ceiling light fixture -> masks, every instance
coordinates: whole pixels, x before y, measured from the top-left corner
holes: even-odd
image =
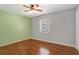
[[[43,10],[39,9],[39,5],[37,4],[31,4],[27,5],[23,5],[23,7],[27,8],[23,11],[26,12],[30,11],[33,12],[37,11],[42,12],[42,11]]]

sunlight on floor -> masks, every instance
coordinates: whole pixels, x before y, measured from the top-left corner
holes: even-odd
[[[49,55],[49,50],[45,48],[40,48],[40,53],[38,54],[43,55]]]

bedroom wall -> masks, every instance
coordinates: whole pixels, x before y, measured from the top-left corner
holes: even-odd
[[[76,46],[79,51],[79,4],[76,10]]]
[[[11,42],[22,40],[31,38],[30,24],[31,21],[29,17],[27,17],[19,15],[12,13],[0,10],[0,46]]]
[[[75,28],[76,20],[75,22],[76,18],[75,13],[76,9],[74,7],[73,9],[69,9],[55,12],[53,13],[54,12],[47,14],[35,17],[32,18],[32,36],[33,38],[45,40],[57,42],[67,44],[74,46],[75,46],[75,42],[76,38],[75,34],[76,30]],[[40,33],[39,30],[39,20],[41,19],[49,19],[50,23],[50,24],[49,28],[50,26],[49,30],[50,29],[49,33]]]

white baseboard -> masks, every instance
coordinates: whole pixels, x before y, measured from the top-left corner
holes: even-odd
[[[43,41],[51,43],[55,43],[60,45],[64,45],[67,46],[72,47],[79,51],[79,47],[74,46],[69,44],[59,43],[61,42],[51,41],[43,39],[33,38],[32,39]]]
[[[54,41],[51,41],[43,39],[33,38],[25,38],[27,39],[23,39],[10,42],[9,43],[1,44],[0,47],[12,44],[18,42],[29,39],[33,39],[43,41],[47,42],[54,43],[67,46],[72,47],[78,50],[79,52],[79,47],[78,47],[71,45],[58,42]]]
[[[4,44],[0,44],[0,47],[8,45],[15,43],[20,42],[24,40],[33,39],[31,38],[27,38],[23,39],[10,42]]]
[[[51,41],[43,39],[33,38],[32,39],[43,41],[47,42],[54,43],[67,46],[71,47],[76,48],[75,46],[69,44],[59,43],[61,42]]]

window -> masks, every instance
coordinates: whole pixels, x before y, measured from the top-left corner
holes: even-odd
[[[48,19],[43,19],[41,20],[40,21],[40,32],[48,33],[49,31],[49,23]]]

